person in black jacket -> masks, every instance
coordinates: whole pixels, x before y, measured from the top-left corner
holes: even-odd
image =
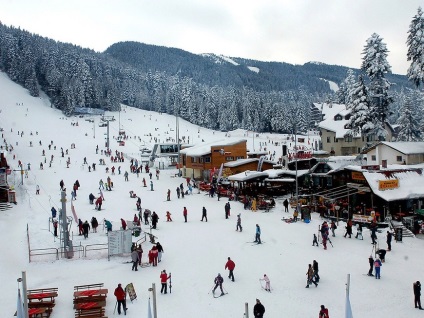
[[[164,251],[164,250],[162,246],[158,241],[156,244],[156,245],[158,252],[158,262],[161,262],[162,255]]]
[[[420,298],[421,292],[421,286],[420,281],[418,281],[413,284],[414,298],[415,308],[418,308],[422,310]]]
[[[391,243],[393,235],[394,234],[389,231],[387,231],[387,240],[386,240],[388,248],[388,249],[386,250],[391,251]]]
[[[375,276],[371,273],[373,272],[374,260],[372,256],[373,255],[370,255],[369,260],[370,270],[369,268],[368,276]]]
[[[254,317],[257,318],[262,318],[265,312],[265,308],[261,303],[259,299],[256,299],[256,303],[253,309]]]

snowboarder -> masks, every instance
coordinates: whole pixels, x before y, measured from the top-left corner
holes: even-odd
[[[183,210],[183,214],[185,221],[186,224],[187,222],[187,212],[188,214],[187,209],[185,206]]]
[[[207,211],[205,207],[203,207],[202,212],[202,217],[201,221],[203,222],[204,217],[205,218],[207,223]]]
[[[321,305],[321,308],[319,314],[319,318],[329,318],[329,314],[328,309],[327,307],[326,309],[324,305]]]
[[[263,318],[264,312],[265,314],[265,308],[261,303],[259,299],[256,299],[256,303],[253,309],[254,317],[257,318]]]
[[[236,231],[240,230],[240,232],[242,232],[241,219],[241,214],[238,214],[237,217]]]
[[[375,262],[374,260],[375,276],[376,279],[380,279],[380,269],[382,265],[382,264],[379,258],[376,258]]]
[[[226,270],[228,267],[229,273],[229,274],[228,278],[232,280],[234,283],[234,276],[233,272],[235,267],[235,264],[230,258],[229,256],[228,259],[226,263],[225,268]]]
[[[167,210],[166,215],[167,221],[165,222],[172,222],[171,213],[168,211]]]
[[[261,244],[261,238],[260,240],[261,231],[260,227],[257,223],[256,225],[256,232],[255,239],[254,243],[255,241],[257,244]]]
[[[126,304],[126,293],[122,287],[121,284],[118,284],[118,287],[115,289],[114,294],[116,296],[117,302],[117,308],[119,316],[121,313],[121,305],[124,312],[124,315],[126,315],[126,309],[127,311]]]
[[[288,207],[289,203],[287,199],[288,198],[286,198],[283,203],[285,210],[285,212],[289,213],[287,212],[289,212]]]
[[[418,308],[422,310],[420,298],[421,292],[421,286],[420,281],[418,281],[413,284],[414,300],[415,308]]]
[[[271,291],[270,285],[270,281],[267,275],[265,273],[263,279],[258,279],[261,281],[265,281],[265,290],[269,292]]]
[[[216,289],[219,287],[220,287],[221,292],[221,296],[225,295],[224,294],[223,288],[222,285],[224,281],[220,273],[219,272],[217,276],[214,280],[215,286],[212,291],[213,295],[214,294]]]
[[[167,280],[171,278],[171,272],[168,276],[165,270],[164,269],[161,273],[160,278],[162,287],[161,288],[161,293],[167,294]]]
[[[311,264],[309,264],[308,267],[307,274],[306,272],[307,278],[307,284],[305,288],[309,288],[309,285],[313,284],[311,283],[315,284],[316,288],[318,286],[317,282],[314,279],[314,271]]]

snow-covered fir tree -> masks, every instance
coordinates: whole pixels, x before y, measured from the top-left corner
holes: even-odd
[[[391,72],[391,67],[387,60],[388,50],[385,43],[383,43],[382,39],[378,34],[374,33],[367,41],[363,51],[363,59],[361,68],[369,78],[368,94],[371,107],[370,108],[370,118],[371,122],[369,126],[373,125],[373,128],[369,134],[373,135],[379,140],[384,140],[387,135],[387,131],[385,129],[385,124],[389,106],[393,99],[389,92],[391,84],[385,77],[385,74]]]
[[[362,75],[360,75],[352,90],[351,99],[352,97],[351,112],[351,116],[347,125],[349,129],[348,134],[352,136],[355,136],[359,134],[366,134],[374,128],[370,115],[370,106],[367,87],[365,85]]]
[[[400,111],[400,116],[397,121],[397,123],[399,126],[399,130],[398,135],[396,139],[398,141],[417,141],[421,140],[421,136],[419,114],[420,113],[419,109],[415,103],[417,100],[416,95],[413,90],[407,88],[405,96],[405,100],[402,107]]]
[[[407,60],[412,62],[407,72],[408,79],[412,82],[418,87],[424,83],[424,20],[423,13],[421,7],[419,7],[417,13],[413,18],[410,24],[408,32],[407,44],[408,48],[407,56]]]

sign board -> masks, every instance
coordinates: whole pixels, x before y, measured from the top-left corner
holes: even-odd
[[[364,181],[366,180],[362,173],[360,172],[352,171],[351,174],[352,180],[359,180]]]
[[[375,218],[372,215],[368,216],[363,215],[359,214],[353,214],[352,219],[353,222],[358,222],[365,223],[370,222]]]
[[[125,253],[131,253],[132,237],[132,231],[130,230],[120,230],[116,231],[112,231],[108,232],[108,244],[109,256],[113,255],[117,255]]]
[[[133,283],[128,283],[130,284],[126,285],[125,290],[128,294],[129,298],[130,298],[131,302],[137,298],[137,296],[134,288]]]
[[[361,169],[372,171],[380,170],[380,165],[363,165],[365,166],[361,166]]]
[[[393,179],[389,180],[379,180],[379,190],[381,191],[394,189],[399,187],[399,180],[397,179]]]

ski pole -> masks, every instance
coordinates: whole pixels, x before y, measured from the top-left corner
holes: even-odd
[[[215,285],[215,282],[210,289],[208,293],[209,294],[211,292]]]
[[[117,300],[115,306],[113,313],[114,314],[115,314],[118,302]]]

